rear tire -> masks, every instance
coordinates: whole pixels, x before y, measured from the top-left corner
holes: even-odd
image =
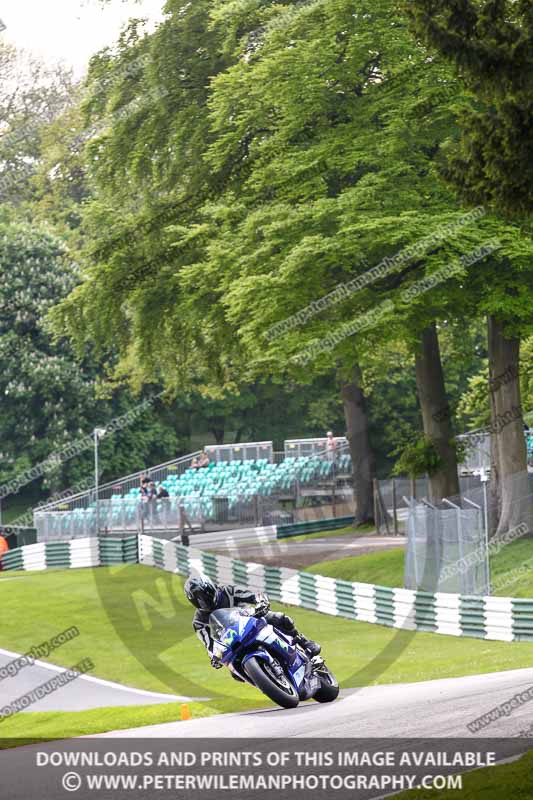
[[[294,688],[286,677],[286,687],[277,682],[275,675],[270,672],[268,663],[255,657],[248,660],[244,666],[246,672],[256,687],[275,703],[284,708],[294,708],[298,706],[299,702],[299,697]]]
[[[325,703],[332,702],[337,699],[340,690],[337,680],[333,674],[325,667],[324,669],[317,673],[321,681],[321,687],[313,697],[314,700],[320,703]]]

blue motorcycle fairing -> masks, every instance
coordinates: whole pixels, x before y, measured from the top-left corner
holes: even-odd
[[[318,686],[316,677],[312,673],[310,659],[305,656],[293,644],[292,638],[275,629],[263,618],[256,618],[237,606],[231,609],[219,609],[212,613],[210,619],[211,633],[220,651],[217,655],[225,666],[233,672],[249,681],[247,674],[243,668],[245,663],[253,657],[259,658],[268,663],[272,663],[275,657],[280,662],[294,687],[303,700],[311,696]],[[258,644],[263,645],[264,649],[258,648]]]
[[[247,653],[243,658],[241,663],[243,667],[249,660],[253,658],[257,658],[265,661],[269,663],[273,663],[273,658],[269,652],[265,650],[258,650]]]

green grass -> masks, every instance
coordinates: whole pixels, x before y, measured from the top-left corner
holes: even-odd
[[[353,556],[338,560],[320,562],[306,568],[306,571],[325,576],[351,581],[358,581],[368,583],[373,583],[384,586],[403,586],[404,574],[404,549],[394,549],[358,556]]]
[[[93,675],[139,688],[212,699],[193,707],[197,714],[218,713],[268,706],[268,701],[252,687],[232,681],[226,670],[213,671],[202,646],[191,628],[192,609],[183,596],[182,577],[140,565],[109,568],[31,572],[0,587],[2,618],[0,647],[21,653],[75,624],[81,635],[50,654],[48,661],[68,668],[88,656],[95,664]],[[533,643],[507,643],[449,637],[405,631],[343,619],[296,608],[291,611],[299,628],[322,643],[324,655],[344,687],[409,682],[529,667],[533,659]],[[91,726],[97,725],[100,713],[105,729],[176,719],[176,704],[136,709],[83,712],[78,717],[68,714],[23,713],[1,723],[0,735],[28,738],[80,729],[96,732]]]
[[[133,706],[98,708],[77,712],[23,712],[0,724],[0,749],[6,749],[48,739],[60,739],[81,736],[89,736],[112,731],[181,721],[181,703],[169,703],[143,706]],[[230,698],[216,707],[205,703],[192,702],[186,703],[193,719],[236,710]],[[251,710],[272,705],[266,698],[252,700],[247,703],[243,701],[238,710]]]
[[[100,708],[79,712],[31,712],[19,714],[0,725],[0,749],[23,745],[42,739],[68,738],[78,736],[94,735],[108,731],[176,721],[180,720],[181,703],[143,706]],[[193,717],[207,716],[210,712],[205,704],[191,703],[189,707]]]
[[[308,534],[301,534],[289,537],[282,541],[295,541],[300,542],[312,539],[320,539],[337,536],[346,536],[351,535],[352,537],[367,536],[370,534],[375,533],[375,526],[369,524],[365,524],[355,529],[351,525],[335,530],[326,530]]]
[[[307,572],[352,581],[357,581],[376,584],[389,587],[403,587],[405,550],[403,548],[337,560],[321,562],[306,568]],[[525,539],[511,543],[491,558],[491,579],[495,595],[500,596],[526,597],[533,598],[533,539]]]
[[[460,800],[500,800],[504,797],[514,800],[531,800],[533,796],[533,788],[531,776],[533,769],[533,753],[528,753],[519,760],[505,765],[486,768],[463,774],[463,790],[412,790],[395,795],[396,800]]]

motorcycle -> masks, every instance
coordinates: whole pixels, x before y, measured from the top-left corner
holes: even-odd
[[[237,680],[248,683],[259,689],[270,699],[283,708],[294,708],[302,701],[310,699],[323,703],[335,701],[339,693],[339,684],[320,656],[310,657],[293,638],[270,625],[264,617],[254,616],[254,609],[240,606],[232,609],[218,609],[211,613],[209,622],[212,638],[214,642],[213,653],[230,671]]]

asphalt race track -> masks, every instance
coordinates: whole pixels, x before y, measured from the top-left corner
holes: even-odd
[[[290,738],[294,737],[369,738],[389,737],[422,738],[514,737],[531,726],[533,705],[526,703],[485,728],[477,734],[470,733],[467,724],[500,704],[510,700],[514,695],[533,686],[533,668],[460,678],[446,679],[419,683],[366,687],[359,690],[345,691],[335,703],[322,705],[310,701],[293,710],[274,709],[216,716],[184,722],[163,724],[102,734],[103,737],[182,738],[232,738],[238,733],[239,738]]]
[[[343,535],[308,540],[300,542],[288,538],[260,544],[245,544],[237,543],[233,546],[213,547],[209,548],[216,552],[246,561],[276,566],[282,565],[289,568],[298,569],[323,561],[335,560],[405,547],[406,539],[402,536],[377,536],[373,535],[354,537]]]
[[[191,700],[193,698],[153,692],[132,688],[116,683],[99,679],[89,675],[80,675],[77,679],[63,686],[30,705],[25,711],[79,711],[93,708],[158,704]],[[23,667],[14,677],[6,677],[0,681],[0,708],[4,707],[45,683],[55,676],[65,671],[65,667],[60,667],[37,660],[32,666]],[[0,649],[0,669],[21,655]]]

